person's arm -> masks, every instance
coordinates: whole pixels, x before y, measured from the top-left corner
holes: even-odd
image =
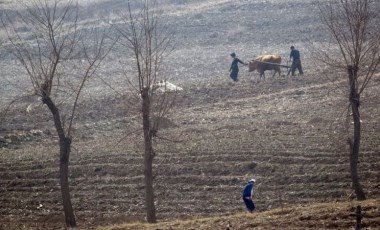
[[[253,184],[249,184],[249,186],[248,184],[246,188],[247,194],[248,195],[249,194],[249,196],[246,196],[247,199],[252,199],[253,191]],[[248,192],[249,190],[249,193]]]
[[[252,200],[253,198],[253,194],[254,184],[252,184],[251,192],[251,196],[250,196]]]
[[[290,61],[292,61],[292,58],[294,54],[294,53],[293,49],[290,54]]]
[[[244,65],[248,65],[239,59],[237,59],[237,61]]]

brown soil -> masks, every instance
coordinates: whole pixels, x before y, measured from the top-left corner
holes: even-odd
[[[347,151],[345,144],[344,109],[345,99],[336,91],[330,92],[331,87],[312,75],[290,79],[272,79],[256,84],[244,79],[236,85],[231,85],[227,81],[198,88],[190,88],[178,96],[178,104],[169,118],[171,124],[160,131],[159,135],[174,141],[157,140],[156,177],[155,183],[158,220],[188,219],[197,216],[208,216],[227,215],[243,211],[244,207],[240,197],[242,187],[250,177],[258,179],[255,191],[258,212],[292,204],[307,204],[317,202],[330,202],[354,199],[350,185]],[[72,198],[79,225],[87,228],[92,226],[128,222],[144,221],[144,190],[142,172],[142,159],[138,116],[131,114],[124,118],[117,113],[104,113],[90,123],[80,122],[76,129],[74,148],[70,162],[70,181]],[[10,144],[1,150],[0,176],[1,190],[1,224],[5,229],[16,228],[60,228],[63,224],[58,177],[58,155],[55,133],[43,132],[38,138]],[[371,93],[378,91],[378,86],[370,89],[367,100],[363,103],[363,144],[360,162],[360,173],[365,191],[370,199],[380,196],[379,137],[379,119],[378,95]],[[109,107],[111,111],[116,111],[124,101],[116,99],[112,105],[106,100],[104,107]]]
[[[311,205],[285,207],[263,212],[248,214],[240,214],[228,216],[181,221],[166,222],[155,224],[130,224],[101,227],[97,229],[102,230],[158,230],[212,230],[216,229],[231,230],[262,229],[287,229],[291,230],[318,229],[353,229],[356,223],[356,217],[355,212],[356,208],[359,203],[355,202],[337,202],[332,203],[310,204]],[[378,229],[380,225],[380,215],[379,204],[380,200],[369,200],[361,203],[362,213],[362,229]]]
[[[177,97],[177,104],[167,119],[155,142],[157,153],[155,160],[155,190],[158,221],[185,220],[201,217],[227,216],[220,219],[206,219],[214,229],[227,229],[228,220],[234,229],[252,228],[258,224],[265,229],[273,229],[277,225],[286,226],[290,213],[296,213],[295,218],[300,220],[294,229],[315,228],[308,224],[319,223],[316,219],[326,220],[321,228],[346,229],[352,226],[351,206],[342,203],[335,212],[323,214],[326,210],[333,209],[336,201],[354,200],[350,181],[346,140],[352,126],[346,122],[347,106],[345,91],[347,83],[339,73],[325,71],[325,67],[313,61],[310,50],[313,44],[324,43],[330,39],[319,27],[317,0],[219,1],[190,0],[186,1],[164,0],[166,9],[165,19],[175,31],[173,37],[176,47],[165,61],[164,76],[185,89]],[[132,65],[123,47],[116,47],[100,70],[98,77],[89,82],[83,95],[76,118],[69,176],[72,200],[79,227],[88,229],[111,224],[144,222],[144,195],[141,123],[137,106],[139,102],[126,93],[126,82],[123,72],[132,73]],[[0,119],[0,229],[62,229],[64,224],[59,186],[57,137],[47,108],[38,105],[36,97],[22,98],[12,105],[5,118]],[[378,204],[380,193],[380,79],[378,75],[362,98],[363,136],[359,168],[361,181],[368,197]],[[242,60],[247,61],[263,53],[280,53],[286,61],[290,45],[295,45],[302,53],[305,75],[291,78],[268,78],[264,81],[258,81],[258,73],[248,73],[242,66],[239,83],[233,84],[228,80],[229,52],[236,51]],[[21,66],[8,51],[10,44],[4,43],[1,53],[0,111],[17,96],[32,90]],[[253,215],[253,222],[244,220],[248,215],[229,216],[246,211],[241,199],[241,191],[247,179],[256,178],[255,198],[258,213]],[[99,18],[125,6],[125,1],[103,0],[94,5],[88,4],[88,23],[99,25]],[[367,222],[369,227],[378,228],[379,209],[368,203]],[[196,222],[184,222],[185,229],[196,229],[203,220]],[[66,105],[71,100],[62,100],[62,113],[68,112]],[[26,107],[33,102],[36,106],[34,110],[27,114]],[[317,202],[332,202],[325,205],[313,205]],[[173,221],[173,229],[181,229]],[[170,229],[167,223],[162,229]]]

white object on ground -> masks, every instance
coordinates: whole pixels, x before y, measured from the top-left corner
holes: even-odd
[[[184,88],[175,85],[165,80],[161,80],[153,85],[153,87],[152,87],[154,92],[157,93],[173,92],[182,91],[183,89]]]

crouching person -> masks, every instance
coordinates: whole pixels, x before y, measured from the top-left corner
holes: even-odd
[[[252,197],[253,199],[253,192],[255,181],[255,179],[252,179],[248,181],[248,182],[245,186],[243,192],[243,199],[247,208],[249,212],[253,212],[255,210],[255,206]]]

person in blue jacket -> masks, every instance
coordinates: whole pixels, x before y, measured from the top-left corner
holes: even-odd
[[[292,75],[293,76],[294,76],[295,70],[298,69],[300,75],[303,75],[303,71],[302,69],[300,52],[293,46],[290,47],[291,50],[290,57],[291,62],[292,60],[292,64],[289,70],[287,75],[291,74],[290,73],[291,71]]]
[[[255,210],[255,206],[252,198],[253,196],[253,192],[255,181],[255,179],[252,179],[248,181],[248,182],[245,186],[243,192],[243,199],[247,208],[249,212],[253,212]]]
[[[233,61],[232,63],[229,72],[230,70],[230,77],[233,81],[237,82],[238,80],[238,71],[239,73],[238,63],[240,63],[244,65],[248,65],[247,64],[243,62],[238,58],[237,58],[235,53],[231,53],[230,55],[233,59]]]

